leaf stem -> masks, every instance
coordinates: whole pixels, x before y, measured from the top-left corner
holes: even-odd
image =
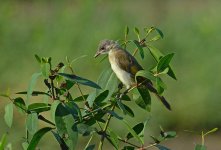
[[[55,124],[50,121],[43,116],[42,115],[38,115],[38,119],[43,121],[51,125],[55,126]]]
[[[106,122],[103,130],[102,131],[101,139],[99,145],[98,150],[102,150],[103,145],[105,137],[106,137],[106,131],[110,122],[110,121],[112,117],[112,116],[113,115],[109,114]],[[115,111],[114,110],[116,106],[116,102],[115,102],[111,109],[111,111]]]

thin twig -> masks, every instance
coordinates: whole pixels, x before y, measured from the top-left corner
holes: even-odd
[[[134,144],[120,138],[117,139],[122,142],[137,148],[139,149],[140,147]]]

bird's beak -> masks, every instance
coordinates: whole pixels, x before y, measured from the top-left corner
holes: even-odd
[[[95,55],[94,56],[95,59],[97,57],[101,54],[100,51],[97,51]]]

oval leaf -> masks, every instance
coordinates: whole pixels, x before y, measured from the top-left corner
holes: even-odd
[[[30,134],[34,134],[38,129],[38,117],[37,113],[30,113],[32,114],[28,114],[26,121],[26,126],[28,130],[30,133]]]
[[[170,53],[172,54],[169,54],[165,56],[162,57],[159,61],[157,65],[157,71],[158,73],[162,72],[167,68],[169,67],[169,64],[172,59],[174,55],[174,53]]]
[[[28,107],[28,112],[34,112],[39,113],[50,110],[50,106],[48,104],[44,103],[32,103],[34,104],[30,104]]]
[[[32,138],[28,147],[27,150],[35,150],[36,147],[42,137],[48,132],[52,130],[53,129],[49,127],[45,127],[41,129],[36,132],[33,136],[33,138]]]
[[[11,128],[13,120],[13,103],[12,102],[8,104],[5,106],[5,112],[4,119],[7,125],[7,126]]]
[[[58,73],[59,75],[64,77],[71,81],[76,82],[80,84],[92,87],[97,89],[101,89],[101,87],[97,84],[96,83],[89,80],[75,75],[63,73]]]

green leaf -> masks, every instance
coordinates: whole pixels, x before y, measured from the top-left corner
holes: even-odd
[[[217,128],[213,128],[213,129],[204,134],[204,136],[205,136],[209,134],[217,131],[219,129]]]
[[[4,150],[4,149],[6,145],[6,142],[7,138],[6,140],[7,134],[3,134],[0,141],[0,150]]]
[[[61,150],[68,150],[68,147],[61,136],[57,133],[53,131],[51,131],[58,142],[60,146]]]
[[[119,142],[118,137],[116,133],[109,129],[108,132],[109,130],[109,137],[108,137],[110,140],[110,142],[115,148],[116,149],[118,150],[119,148]]]
[[[160,35],[158,35],[154,36],[151,40],[150,38],[149,42],[156,41],[162,38],[161,37]]]
[[[37,91],[32,91],[31,96],[45,95],[49,96],[50,98],[51,95],[45,92]],[[25,91],[21,91],[23,92],[18,92],[15,94],[27,94],[29,92]]]
[[[171,150],[168,148],[163,146],[158,144],[159,145],[154,146],[156,147],[160,150]]]
[[[27,150],[35,150],[37,145],[42,137],[48,132],[52,130],[53,129],[49,127],[45,127],[39,130],[34,134],[32,139],[31,140]]]
[[[19,111],[25,113],[27,109],[24,101],[21,97],[17,97],[19,98],[15,98],[13,102],[16,107],[17,107]]]
[[[134,117],[134,113],[131,108],[121,102],[119,104],[118,102],[118,106],[124,113],[125,114],[131,116],[129,117]]]
[[[77,129],[74,118],[67,108],[60,103],[61,104],[58,104],[55,114],[55,121],[56,127],[58,132],[61,137],[67,137],[69,138],[64,138],[64,140],[68,147],[72,150],[76,147],[77,142],[78,138],[78,134]]]
[[[28,114],[26,121],[26,125],[27,129],[29,132],[29,133],[33,135],[38,129],[38,117],[37,113],[30,113],[32,114]]]
[[[126,38],[129,33],[129,27],[127,25],[125,28],[125,33],[124,31],[125,35],[125,40]]]
[[[168,132],[163,132],[165,138],[175,138],[176,136],[176,132],[174,131],[166,131]]]
[[[80,84],[92,87],[97,89],[101,89],[101,87],[97,84],[96,83],[89,80],[75,75],[63,73],[58,73],[59,75],[64,77],[71,81],[76,82]]]
[[[206,146],[204,145],[196,144],[198,145],[196,145],[194,150],[207,150]]]
[[[102,87],[103,90],[108,90],[109,92],[109,93],[105,100],[104,101],[110,100],[109,99],[116,90],[118,87],[118,80],[115,74],[112,70],[113,69],[109,68],[108,69],[103,71],[100,76],[98,80],[98,84]],[[97,91],[96,95],[97,94],[101,92],[103,92],[103,91],[97,90]]]
[[[55,124],[55,114],[57,107],[60,103],[60,101],[58,100],[57,100],[53,101],[53,103],[51,105],[51,112],[50,110],[51,114],[52,120]]]
[[[78,118],[81,123],[82,119],[82,115],[80,110],[77,104],[73,101],[68,101],[70,102],[65,103],[65,108],[71,113],[74,118],[74,119],[78,120]]]
[[[149,80],[156,81],[156,77],[155,76],[153,76],[153,74],[150,72],[145,70],[141,70],[136,73],[136,80],[137,80],[137,77],[141,76],[141,77],[144,77],[150,80]],[[137,82],[137,81],[136,81]]]
[[[124,146],[122,150],[134,150],[135,148],[131,146]]]
[[[39,113],[50,110],[50,106],[48,104],[44,103],[32,103],[34,104],[30,104],[28,107],[28,112],[34,112]]]
[[[22,145],[23,150],[27,150],[29,145],[29,143],[27,142],[23,142]]]
[[[143,141],[142,140],[138,135],[130,126],[124,119],[123,122],[126,126],[128,130],[134,138],[138,141],[143,144]]]
[[[27,94],[27,104],[29,104],[30,97],[32,94],[34,88],[37,80],[38,78],[39,77],[43,74],[41,73],[34,73],[31,78],[31,80],[28,87]]]
[[[143,123],[139,123],[132,128],[136,133],[138,135],[143,131],[144,127],[144,123],[142,122]],[[131,133],[128,133],[126,137],[127,139],[128,140],[134,137],[133,136]],[[142,141],[143,141],[143,140],[142,139]]]
[[[159,61],[157,65],[157,71],[158,73],[162,72],[167,68],[169,67],[169,64],[171,60],[174,55],[174,53],[170,53],[172,54],[169,54],[165,56],[162,57]]]
[[[155,29],[161,37],[162,39],[164,36],[164,35],[162,31],[160,29],[156,28]]]
[[[115,112],[110,110],[108,110],[107,113],[111,114],[111,115],[120,120],[122,120],[124,118],[120,116]]]
[[[90,107],[92,107],[95,99],[96,97],[96,91],[95,91],[91,93],[90,93],[86,100],[88,103]]]
[[[92,133],[95,129],[92,127],[88,125],[83,123],[79,123],[78,125],[77,123],[77,127],[78,133],[82,134],[83,136],[87,136],[91,134],[91,131]]]
[[[160,50],[155,47],[151,46],[152,45],[147,45],[147,47],[149,50],[151,54],[157,62],[158,62],[163,55],[160,51]]]
[[[151,54],[158,63],[160,59],[162,56],[163,58],[163,54],[156,48],[150,45],[147,46],[147,47],[149,50]],[[167,73],[169,76],[176,80],[177,80],[176,76],[174,72],[170,66],[169,67],[169,71]]]
[[[43,60],[45,60],[41,62],[41,71],[42,75],[46,78],[48,78],[50,73],[50,63],[49,65],[48,60],[41,59]]]
[[[95,98],[94,103],[99,104],[105,100],[109,94],[109,92],[110,91],[106,90],[105,91],[101,93]]]
[[[35,57],[38,62],[41,63],[41,58],[36,54],[35,53]]]
[[[5,106],[5,112],[4,119],[7,125],[7,126],[11,128],[13,120],[13,103],[12,102],[8,104]]]
[[[135,34],[139,37],[140,32],[138,28],[136,26],[134,29]]]
[[[135,44],[139,51],[141,58],[144,59],[144,51],[141,45],[140,44],[137,40],[133,40],[134,45]]]
[[[139,87],[136,89],[134,90],[138,90],[138,91],[140,95],[140,97],[135,101],[137,105],[141,107],[143,109],[149,112],[150,112],[151,106],[151,99],[148,89],[145,87]]]
[[[84,101],[84,98],[86,100],[88,98],[89,94],[81,96],[75,98],[75,99],[72,100],[75,102],[80,102]]]
[[[165,83],[163,82],[161,78],[157,77],[156,80],[156,86],[158,94],[162,94],[166,88],[167,88]]]

